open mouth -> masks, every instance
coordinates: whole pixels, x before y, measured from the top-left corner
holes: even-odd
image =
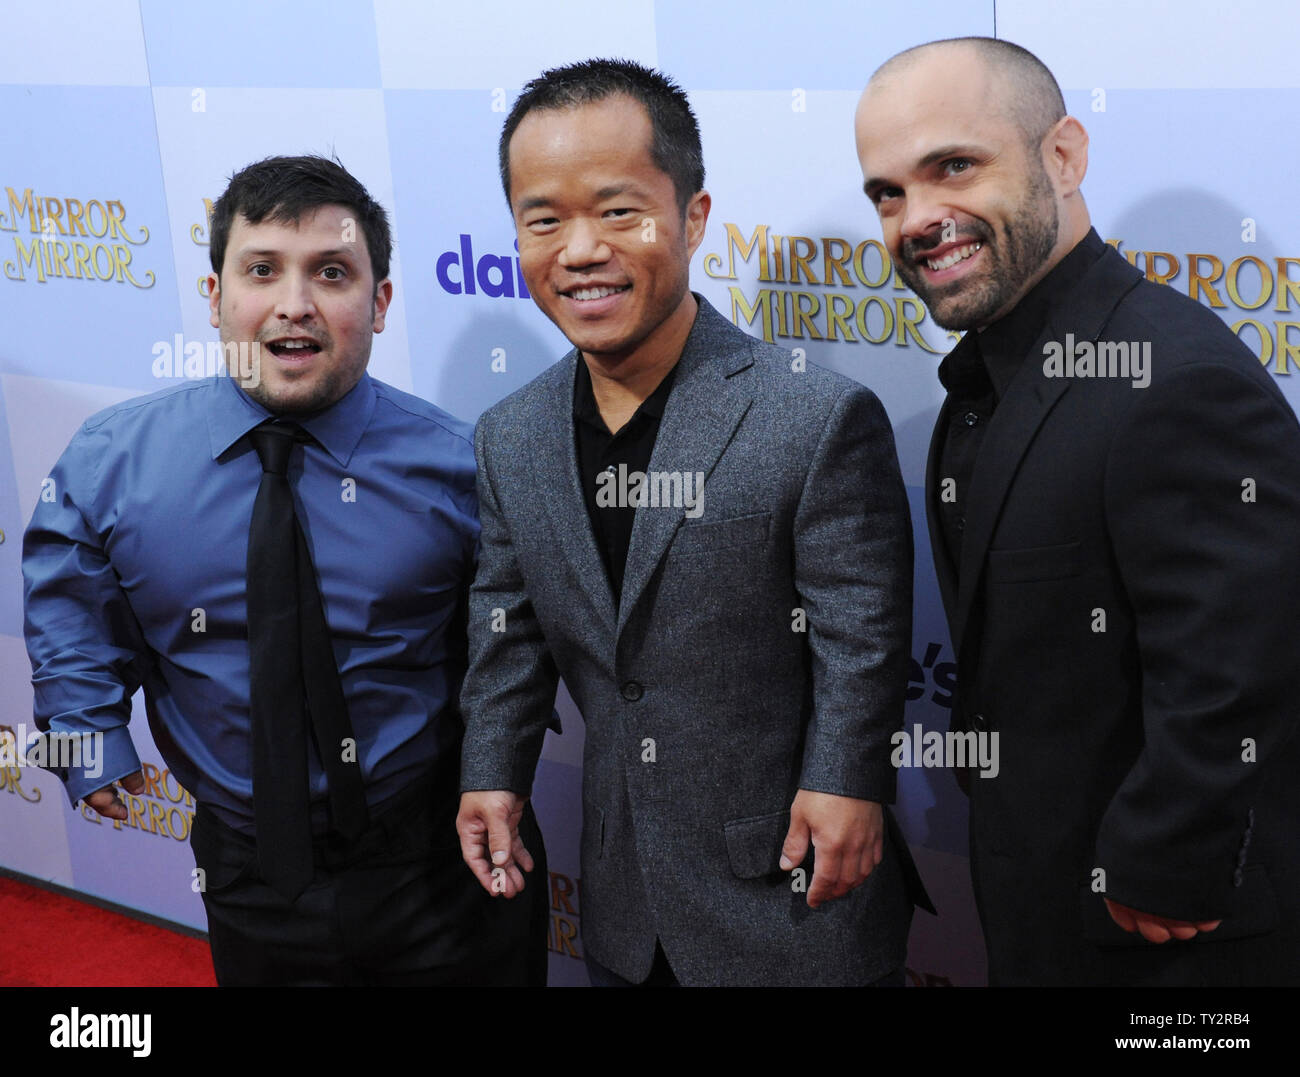
[[[982,242],[976,241],[957,248],[951,249],[939,258],[923,258],[923,262],[931,272],[940,272],[949,269],[963,261],[973,257],[983,246]]]
[[[278,358],[289,359],[306,359],[320,352],[322,347],[313,339],[309,338],[281,338],[267,342],[266,346],[269,351]]]

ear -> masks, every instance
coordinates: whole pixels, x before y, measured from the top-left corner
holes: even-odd
[[[689,255],[693,256],[703,240],[708,217],[711,207],[711,196],[707,191],[701,190],[694,195],[685,210],[685,230]]]
[[[220,329],[220,281],[218,275],[210,273],[206,279],[210,312],[210,326]]]
[[[384,330],[386,312],[390,304],[393,292],[393,285],[391,279],[386,278],[377,285],[374,303],[374,315],[372,325],[373,332],[378,333]]]
[[[1061,197],[1068,197],[1078,192],[1087,170],[1089,137],[1081,123],[1073,117],[1067,115],[1055,125],[1044,138],[1043,146],[1044,164]]]

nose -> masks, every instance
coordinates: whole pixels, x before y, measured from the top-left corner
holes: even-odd
[[[566,230],[564,248],[561,255],[564,266],[571,269],[601,264],[609,260],[612,253],[602,234],[598,223],[587,218],[578,217],[568,223]]]
[[[298,272],[284,272],[276,295],[275,312],[278,317],[294,323],[316,314],[310,278],[306,274]]]
[[[918,240],[926,237],[943,228],[945,221],[952,218],[950,210],[938,199],[928,194],[924,189],[919,188],[908,193],[905,212],[900,226],[901,236],[903,240]]]

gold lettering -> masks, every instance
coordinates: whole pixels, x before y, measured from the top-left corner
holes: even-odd
[[[748,262],[756,247],[759,252],[759,280],[770,281],[768,253],[768,226],[764,224],[757,227],[747,243],[742,237],[740,230],[735,224],[728,222],[725,226],[727,239],[728,269],[726,275],[716,272],[722,261],[721,257],[715,253],[708,254],[703,261],[706,275],[719,279],[737,280],[735,269],[735,258],[738,251],[742,262]]]
[[[810,237],[796,236],[790,236],[790,283],[795,284],[800,283],[799,276],[801,268],[808,284],[816,285],[820,282],[808,263],[816,255],[817,245]]]
[[[1223,263],[1217,256],[1210,254],[1188,253],[1189,282],[1189,294],[1192,299],[1199,300],[1203,288],[1211,307],[1222,308],[1226,306],[1213,284],[1223,275]],[[1203,259],[1210,263],[1210,273],[1208,277],[1201,273],[1198,263]]]
[[[1252,310],[1257,309],[1267,303],[1273,287],[1272,272],[1266,263],[1256,256],[1247,255],[1237,258],[1229,265],[1227,273],[1227,290],[1234,304],[1243,309]],[[1258,269],[1261,279],[1261,288],[1259,296],[1255,302],[1246,303],[1241,296],[1237,280],[1239,271],[1242,265],[1249,262]]]
[[[853,286],[846,263],[852,258],[852,247],[846,240],[834,237],[823,237],[822,242],[824,252],[823,279],[826,285],[832,285],[832,271],[838,276],[840,285],[847,287]],[[837,247],[842,253],[833,256],[832,251]]]

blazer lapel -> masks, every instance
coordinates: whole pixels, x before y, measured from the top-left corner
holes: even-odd
[[[1081,283],[1051,317],[995,411],[979,453],[967,500],[970,507],[963,536],[956,613],[951,625],[954,647],[960,647],[979,586],[987,554],[1009,488],[1024,454],[1048,414],[1070,386],[1069,378],[1045,378],[1040,369],[1025,369],[1038,363],[1044,343],[1051,340],[1064,341],[1067,332],[1077,341],[1096,341],[1121,298],[1144,278],[1121,257],[1109,248],[1093,265]]]
[[[737,374],[754,364],[748,338],[698,296],[699,312],[683,351],[652,453],[650,473],[701,474],[706,481],[752,401],[752,393]],[[686,515],[684,507],[644,507],[637,510],[630,541],[617,624],[620,633]]]
[[[560,361],[563,368],[539,409],[532,462],[536,480],[535,487],[544,503],[556,537],[555,548],[568,558],[593,605],[602,619],[605,639],[613,634],[615,619],[614,601],[603,559],[599,553],[579,478],[573,411],[573,399],[576,365],[581,360],[576,349]]]

